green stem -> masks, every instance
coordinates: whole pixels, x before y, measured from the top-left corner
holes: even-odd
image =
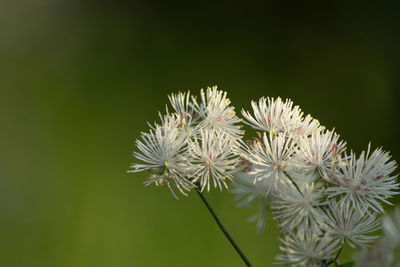
[[[343,243],[343,244],[339,250],[334,260],[329,261],[327,264],[327,266],[333,263],[334,263],[336,267],[337,265],[337,261],[343,248],[344,247],[346,238],[344,238]]]
[[[343,243],[342,247],[340,248],[334,260],[335,264],[336,263],[343,248],[345,243]],[[345,242],[345,240],[343,241]]]
[[[299,187],[298,186],[290,176],[285,172],[284,173],[291,182],[295,187],[298,191],[303,198],[304,196]]]
[[[196,191],[203,202],[213,217],[215,221],[221,230],[239,255],[242,259],[246,265],[246,266],[251,267],[253,267],[247,258],[238,246],[231,236],[227,231],[221,222],[212,208],[206,199],[200,191],[196,187]]]

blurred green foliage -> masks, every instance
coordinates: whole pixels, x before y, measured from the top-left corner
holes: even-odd
[[[60,0],[22,1],[0,0],[0,266],[242,266],[240,259],[227,242],[195,194],[175,201],[166,188],[142,187],[141,183],[146,177],[146,173],[132,174],[125,173],[133,159],[134,141],[147,128],[146,121],[156,121],[158,110],[164,110],[168,93],[190,89],[194,94],[201,88],[217,84],[221,90],[226,90],[237,110],[250,107],[250,100],[265,96],[288,97],[329,128],[335,128],[355,151],[360,152],[372,140],[373,147],[382,146],[400,161],[399,133],[399,31],[396,27],[398,8],[395,3],[347,3],[333,2],[324,6],[320,3],[279,1],[259,2],[195,2],[109,1],[64,1]],[[230,232],[255,266],[271,266],[278,249],[276,224],[269,218],[264,234],[257,235],[254,223],[245,222],[253,211],[236,208],[231,193],[212,191],[207,196]],[[351,258],[348,250],[343,259]]]

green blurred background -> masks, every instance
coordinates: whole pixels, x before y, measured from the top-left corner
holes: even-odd
[[[335,128],[355,151],[360,152],[372,140],[373,147],[382,146],[400,161],[399,131],[400,61],[399,53],[400,37],[396,24],[399,9],[395,2],[361,2],[342,3],[334,1],[323,5],[316,1],[270,1],[174,2],[134,1],[0,0],[0,266],[244,266],[224,238],[196,195],[174,200],[167,188],[141,187],[146,173],[127,174],[126,170],[133,161],[134,140],[147,128],[146,121],[156,121],[158,111],[163,110],[169,93],[190,89],[194,93],[209,85],[217,85],[228,93],[237,110],[250,107],[250,100],[265,96],[288,97],[329,128]],[[206,195],[229,230],[255,266],[271,266],[278,249],[276,225],[269,219],[264,233],[260,235],[255,232],[255,224],[246,222],[254,211],[236,208],[231,193],[213,191]]]

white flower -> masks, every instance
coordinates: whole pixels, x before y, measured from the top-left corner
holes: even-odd
[[[341,154],[345,149],[346,142],[339,141],[339,136],[333,131],[315,131],[309,136],[304,136],[298,139],[298,145],[299,148],[297,152],[297,157],[300,165],[302,164],[304,168],[311,170],[318,170],[322,177],[326,177],[329,172],[334,165],[341,159]]]
[[[192,140],[188,140],[188,150],[190,159],[189,168],[192,169],[191,174],[193,182],[200,181],[201,190],[207,189],[209,192],[211,181],[211,179],[215,187],[222,189],[222,185],[227,188],[226,180],[233,180],[233,175],[238,169],[239,159],[234,150],[237,145],[237,140],[226,132],[221,130],[200,129],[199,133],[199,137]]]
[[[296,233],[290,233],[283,238],[280,239],[281,243],[280,250],[285,254],[278,255],[276,258],[276,264],[292,264],[292,266],[321,266],[322,261],[331,259],[334,257],[334,253],[338,250],[337,246],[338,240],[331,238],[329,231],[322,235],[312,227],[303,226],[301,230]]]
[[[380,220],[376,219],[376,216],[371,214],[361,212],[353,207],[348,203],[342,201],[338,202],[333,201],[325,211],[327,215],[325,219],[326,224],[332,232],[332,236],[336,236],[342,240],[342,244],[345,240],[350,246],[354,248],[355,244],[362,247],[378,238],[378,236],[370,236],[366,234],[376,231],[380,228]]]
[[[290,127],[285,127],[286,131],[290,133],[292,136],[297,137],[308,136],[314,132],[316,131],[320,131],[324,130],[325,127],[321,126],[320,125],[319,121],[313,118],[309,115],[308,115],[303,119],[301,119],[300,123],[296,124],[294,124]]]
[[[246,171],[241,171],[235,174],[235,181],[234,186],[231,192],[235,194],[235,198],[238,202],[238,206],[242,207],[246,206],[256,210],[256,214],[249,219],[251,221],[257,221],[257,229],[260,233],[264,229],[265,223],[265,219],[267,208],[269,204],[269,199],[267,194],[268,190],[268,184],[265,183],[266,180],[262,180],[254,183],[254,179],[249,173],[250,169]]]
[[[279,220],[279,225],[287,231],[292,231],[296,227],[302,224],[306,224],[308,225],[312,224],[316,225],[320,223],[322,213],[320,207],[327,204],[323,197],[323,193],[321,189],[322,183],[314,183],[298,185],[298,190],[294,185],[290,184],[281,187],[279,192],[275,192],[273,201],[271,206],[275,220]]]
[[[268,135],[264,133],[262,142],[256,141],[249,147],[243,149],[241,156],[247,160],[253,165],[253,169],[249,174],[254,177],[254,182],[264,180],[269,194],[272,190],[276,190],[280,184],[289,182],[286,176],[285,171],[289,169],[291,160],[295,147],[292,138],[288,138],[285,133],[280,133],[276,135],[271,133]]]
[[[178,126],[177,118],[173,116],[168,116],[164,118],[162,125],[156,124],[150,132],[151,133],[142,133],[142,140],[136,140],[137,148],[141,151],[133,153],[136,158],[144,162],[145,163],[134,163],[132,166],[133,169],[128,172],[138,172],[146,170],[150,171],[150,177],[143,183],[147,185],[154,183],[158,186],[165,184],[169,187],[174,196],[176,196],[171,186],[171,184],[177,188],[182,194],[186,195],[185,191],[190,190],[194,185],[186,177],[185,170],[187,167],[185,166],[187,161],[185,158],[186,148],[186,137]]]
[[[168,96],[170,103],[173,108],[178,119],[178,123],[181,124],[185,125],[186,127],[190,127],[191,125],[195,123],[198,118],[199,114],[194,111],[193,104],[190,98],[190,91],[183,93],[179,92],[178,94],[172,94]],[[167,114],[169,114],[168,107],[167,105]]]
[[[227,93],[219,90],[217,90],[217,86],[211,87],[213,88],[208,87],[205,94],[202,88],[201,91],[201,104],[198,104],[195,98],[192,98],[194,104],[194,108],[199,115],[202,120],[197,127],[201,128],[209,128],[217,130],[223,130],[231,134],[232,136],[237,137],[241,136],[243,134],[243,130],[240,130],[241,126],[236,124],[242,121],[235,115],[234,107],[230,106],[230,100],[226,97]]]
[[[342,163],[338,165],[336,172],[330,175],[330,180],[336,183],[336,186],[332,186],[327,189],[330,197],[342,196],[344,201],[349,201],[351,205],[358,207],[360,210],[365,211],[370,208],[376,212],[383,212],[383,208],[379,202],[381,201],[386,203],[391,204],[387,199],[396,194],[395,190],[400,186],[396,181],[396,176],[390,176],[396,167],[396,163],[390,160],[390,155],[379,148],[370,155],[370,144],[366,153],[363,151],[358,160],[353,152]]]
[[[288,129],[294,129],[301,124],[302,117],[302,113],[298,106],[293,107],[293,102],[287,98],[284,103],[279,96],[276,100],[273,98],[266,98],[262,97],[258,103],[254,101],[251,102],[254,114],[254,118],[248,111],[242,110],[242,115],[250,122],[243,122],[256,129],[273,133],[277,133],[282,132]]]

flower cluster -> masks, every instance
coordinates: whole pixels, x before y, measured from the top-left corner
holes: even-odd
[[[390,155],[379,148],[371,153],[370,145],[358,158],[354,152],[345,153],[346,144],[334,130],[328,130],[309,115],[305,116],[298,106],[293,106],[292,101],[272,98],[262,98],[257,102],[252,102],[253,112],[242,111],[243,116],[247,119],[246,124],[259,131],[257,137],[246,143],[242,142],[238,148],[240,156],[245,159],[250,167],[237,177],[235,189],[232,190],[241,201],[239,205],[258,206],[258,228],[262,229],[267,206],[271,206],[272,214],[279,224],[281,235],[281,254],[277,258],[277,263],[288,264],[295,266],[320,266],[335,261],[335,253],[339,251],[345,242],[353,247],[358,246],[364,247],[377,238],[368,234],[380,229],[379,213],[383,213],[382,202],[390,204],[388,199],[395,194],[399,186],[392,174],[396,167],[396,163],[390,160]]]
[[[191,96],[189,92],[169,95],[169,99],[172,111],[166,106],[166,114],[160,114],[161,123],[149,124],[150,132],[141,134],[141,140],[136,141],[139,152],[134,153],[135,157],[144,163],[133,163],[131,172],[149,171],[149,177],[143,184],[167,185],[172,193],[177,198],[174,188],[184,195],[194,187],[198,187],[201,191],[210,189],[211,185],[220,189],[223,187],[228,188],[227,181],[233,180],[233,174],[239,170],[241,166],[237,148],[243,134],[241,127],[238,123],[242,121],[236,115],[225,92],[218,90],[215,86],[199,93],[202,100],[198,102],[195,96]]]
[[[303,113],[291,100],[278,98],[261,98],[258,102],[252,101],[252,112],[242,110],[243,121],[236,114],[225,92],[218,90],[216,86],[201,91],[199,100],[188,92],[170,95],[165,114],[159,114],[160,122],[149,124],[149,131],[141,134],[141,138],[136,141],[138,151],[133,155],[143,163],[134,163],[130,172],[148,171],[149,177],[143,184],[166,185],[176,198],[176,190],[185,195],[192,189],[209,191],[212,186],[221,190],[228,187],[228,182],[234,181],[233,193],[241,206],[255,207],[258,212],[252,219],[258,221],[257,226],[259,230],[263,229],[266,212],[270,209],[280,228],[281,253],[276,259],[277,263],[295,266],[327,266],[332,263],[337,263],[337,258],[345,243],[353,247],[365,247],[377,237],[370,234],[381,228],[379,215],[384,211],[381,203],[390,204],[389,199],[398,192],[399,185],[393,172],[396,168],[396,164],[388,153],[379,148],[372,151],[370,146],[358,156],[353,152],[346,152],[346,144],[334,130],[327,129],[311,116]],[[248,142],[243,141],[242,122],[257,130],[257,136]]]

